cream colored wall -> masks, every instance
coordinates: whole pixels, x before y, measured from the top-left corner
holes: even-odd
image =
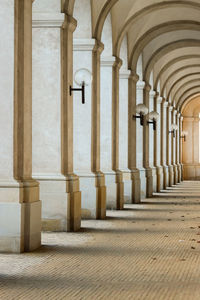
[[[200,116],[199,118],[200,110],[200,98],[195,98],[195,99],[189,102],[185,107],[183,111],[183,131],[187,131],[188,132],[188,136],[186,137],[186,141],[182,140],[182,157],[184,168],[184,179],[189,180],[199,180],[200,178],[200,155],[199,151],[200,151],[199,147],[200,139],[199,141],[200,121]]]

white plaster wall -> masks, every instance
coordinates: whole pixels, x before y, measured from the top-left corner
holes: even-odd
[[[111,14],[109,13],[104,23],[102,34],[101,40],[104,45],[104,50],[102,54],[104,56],[112,56],[113,52],[112,45],[112,33],[111,18]]]
[[[173,133],[169,133],[171,134],[168,134],[169,142],[169,150],[168,148],[169,154],[168,153],[169,157],[169,162],[168,160],[169,165],[170,165],[172,161],[171,157],[172,159],[172,150],[171,152],[172,148],[172,145],[171,147],[172,141],[172,137]],[[172,124],[171,111],[170,111],[168,116],[169,120],[169,126]],[[171,132],[171,129],[170,130]]]
[[[122,170],[126,170],[128,165],[128,78],[120,78],[119,91],[119,169]]]
[[[3,181],[13,177],[13,138],[14,98],[14,0],[8,0],[6,1],[1,1],[0,20],[0,28],[1,26],[0,35],[0,67],[0,96],[1,94],[0,102],[1,106],[0,113],[0,156],[1,160],[0,165],[0,177]]]
[[[81,92],[73,92],[74,118],[74,135],[73,133],[74,141],[74,171],[79,173],[80,172],[86,173],[91,172],[91,139],[92,117],[92,105],[91,84],[88,86],[86,86],[85,95],[85,104],[82,104],[82,99]],[[82,68],[87,68],[92,73],[92,51],[82,51],[74,50],[74,74],[78,70]],[[93,44],[94,46],[94,41],[91,41]],[[74,81],[74,87],[76,85]]]
[[[153,124],[149,124],[149,163],[150,167],[153,167],[154,165],[154,135]],[[149,103],[149,112],[154,111],[154,98],[155,92],[151,91],[150,90]]]
[[[161,162],[161,104],[159,103],[157,103],[157,111],[159,114],[159,119],[157,121],[157,132],[156,130],[157,138],[157,150],[156,148],[157,154],[157,166],[160,166]]]
[[[163,164],[166,165],[166,154],[167,156],[166,151],[166,140],[168,132],[167,131],[166,116],[167,116],[166,111],[166,107],[164,104],[163,111],[163,121],[164,119],[163,126],[163,133],[162,131],[163,137]]]
[[[60,12],[61,10],[61,1],[59,0],[35,0],[33,4],[33,12],[48,13],[56,12]]]
[[[61,172],[61,93],[61,80],[60,75],[61,71],[60,58],[60,28],[33,28],[33,174],[55,174]]]
[[[143,126],[140,125],[140,119],[136,119],[136,167],[140,169],[141,168],[143,168]],[[140,81],[138,81],[137,84],[136,101],[136,105],[142,103],[143,103],[143,91],[145,83],[146,82]]]
[[[112,169],[112,66],[102,66],[102,63],[101,65],[101,95],[100,110],[101,114],[100,121],[100,140],[101,150],[100,157],[101,167],[101,171],[105,172],[113,170]]]
[[[74,33],[74,38],[91,38],[92,36],[91,16],[91,5],[90,0],[76,0],[75,2],[74,9],[74,13],[73,17],[77,20],[77,27]]]

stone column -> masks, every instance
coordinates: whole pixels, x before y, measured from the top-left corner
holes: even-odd
[[[180,126],[180,120],[181,114],[179,113],[177,113],[176,117],[176,121],[178,128],[176,139],[176,162],[178,173],[178,183],[182,182],[181,181],[181,167],[180,160],[181,142],[180,135],[181,137]]]
[[[157,176],[157,192],[159,192],[164,188],[163,183],[164,178],[163,177],[163,168],[161,165],[161,125],[162,119],[161,121],[162,116],[162,112],[161,105],[163,99],[157,94],[154,101],[154,107],[156,112],[159,113],[159,118],[157,121],[156,127],[156,131],[154,131],[154,141],[155,145],[154,158],[154,165],[156,166]]]
[[[166,162],[168,167],[169,173],[169,186],[171,187],[174,183],[174,173],[172,163],[172,149],[173,139],[174,141],[173,133],[169,133],[170,130],[171,132],[171,125],[173,122],[172,117],[172,113],[173,107],[169,104],[168,103],[167,112],[167,160]]]
[[[32,179],[32,0],[10,0],[1,2],[1,15],[0,22],[1,27],[0,36],[1,40],[0,53],[1,68],[0,73],[1,106],[0,115],[0,134],[2,138],[0,146],[0,155],[1,159],[0,176],[0,251],[17,253],[25,251],[31,251],[37,249],[41,244],[41,203],[39,200],[39,186],[37,182]]]
[[[167,155],[167,138],[168,134],[167,120],[167,109],[168,101],[167,103],[163,97],[163,100],[161,106],[161,165],[163,168],[163,188],[166,189],[169,184],[169,176],[168,167],[166,163]]]
[[[82,218],[91,218],[100,219],[105,218],[106,212],[106,200],[104,176],[100,171],[100,55],[103,49],[103,45],[94,39],[74,39],[74,72],[75,72],[81,69],[86,69],[93,74],[93,79],[92,85],[86,86],[85,90],[86,94],[85,104],[82,104],[81,99],[81,94],[76,92],[74,95],[74,170],[77,175],[79,175],[80,181],[80,189],[82,193]]]
[[[176,162],[176,153],[177,141],[178,135],[178,131],[177,129],[175,138],[173,138],[172,143],[172,163],[173,167],[174,179],[173,184],[175,184],[176,185],[178,181],[178,168]],[[177,110],[174,108],[173,107],[172,114],[172,123],[177,125],[176,114],[177,116]]]
[[[150,168],[149,153],[149,145],[150,141],[149,136],[149,124],[147,123],[148,119],[148,115],[146,115],[144,119],[143,138],[143,165],[146,171],[146,197],[152,197],[153,191],[153,171],[151,167]],[[144,90],[144,103],[149,110],[150,87],[151,88],[148,84],[146,84]]]
[[[130,71],[128,70],[120,70],[119,79],[119,169],[121,172],[123,177],[124,187],[124,202],[128,204],[128,203],[132,203],[132,186],[131,171],[128,167],[128,124],[128,80],[130,75]]]
[[[184,179],[183,168],[183,145],[181,141],[180,144],[180,157],[181,173],[181,181],[185,180]],[[180,134],[181,134],[183,130],[183,117],[181,114],[180,117],[179,130]]]
[[[123,189],[122,176],[119,170],[118,162],[119,158],[119,90],[119,69],[121,66],[121,62],[118,58],[112,57],[107,57],[101,56],[101,92],[100,115],[101,113],[100,122],[100,131],[101,151],[100,158],[101,166],[101,170],[104,174],[105,178],[105,182],[107,194],[107,209],[123,209]]]
[[[72,18],[59,11],[60,7],[60,3],[58,2],[57,12],[52,11],[42,12],[39,11],[40,7],[35,7],[33,15],[33,172],[34,176],[40,183],[40,198],[42,201],[42,218],[43,230],[52,231],[76,231],[80,229],[81,217],[81,198],[79,190],[79,182],[77,177],[73,173],[73,97],[70,97],[69,86],[72,85],[73,59],[73,32],[76,27],[76,21]]]
[[[152,170],[152,186],[153,192],[156,192],[157,190],[157,173],[156,168],[154,164],[154,153],[156,152],[154,136],[156,131],[153,130],[153,124],[149,124],[149,165]],[[156,92],[151,90],[149,94],[149,112],[154,111],[154,103],[156,95]]]
[[[124,203],[124,186],[122,173],[120,169],[119,168],[119,71],[122,65],[122,61],[119,57],[115,57],[115,63],[113,64],[112,77],[112,167],[113,169],[116,173],[117,195],[116,209],[123,209]]]
[[[143,88],[145,83],[138,81],[139,77],[135,74],[132,73],[129,78],[128,85],[128,167],[131,171],[132,177],[132,203],[140,203],[141,197],[145,197],[146,183],[144,188],[141,184],[141,180],[140,176],[142,171],[144,181],[142,181],[143,185],[146,179],[145,175],[145,171],[142,167],[143,159],[143,152],[141,152],[143,147],[143,140],[139,136],[141,137],[141,133],[142,129],[138,122],[138,120],[133,118],[133,115],[136,115],[136,105],[139,100],[141,104],[143,100]],[[141,191],[141,187],[144,189]]]

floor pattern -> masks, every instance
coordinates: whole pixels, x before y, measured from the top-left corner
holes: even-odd
[[[0,300],[41,299],[101,299],[122,300],[126,299],[165,300],[200,300],[200,182],[184,182],[159,194],[155,194],[154,198],[144,200],[140,205],[125,205],[124,211],[107,211],[107,217],[105,221],[83,221],[80,233],[43,233],[43,246],[36,252],[17,255],[0,254]]]

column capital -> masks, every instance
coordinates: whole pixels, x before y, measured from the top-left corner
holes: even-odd
[[[148,92],[152,91],[151,90],[151,85],[149,83],[145,82],[144,90]]]
[[[168,105],[169,112],[172,112],[174,108],[175,107],[171,106],[170,102]]]
[[[66,27],[69,31],[73,33],[75,30],[77,26],[77,22],[76,19],[71,16],[65,14],[65,18],[64,22],[62,26],[63,29],[66,29]]]
[[[132,70],[131,73],[129,77],[129,79],[134,81],[136,84],[139,80],[139,76],[135,73],[134,73]]]
[[[99,40],[95,39],[95,44],[93,50],[94,52],[98,52],[100,55],[104,49],[104,44]]]
[[[119,69],[120,69],[123,63],[122,59],[118,58],[120,57],[115,57],[115,62],[113,66]]]

